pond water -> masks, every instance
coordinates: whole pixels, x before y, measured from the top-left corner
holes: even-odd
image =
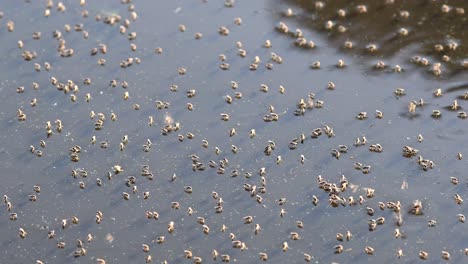
[[[0,2],[0,100],[0,148],[1,194],[7,196],[0,215],[1,245],[0,263],[98,263],[98,258],[110,263],[145,263],[150,255],[153,263],[192,263],[195,259],[184,259],[184,250],[189,250],[204,263],[221,262],[221,255],[229,254],[231,263],[259,263],[260,252],[267,253],[269,263],[305,263],[304,254],[310,254],[312,263],[442,263],[442,250],[450,253],[449,263],[463,263],[468,261],[466,227],[457,214],[467,214],[467,204],[453,198],[467,199],[467,159],[457,154],[468,155],[468,120],[459,117],[468,107],[468,55],[466,30],[468,5],[461,1],[413,1],[406,3],[387,1],[295,1],[291,0],[227,1],[87,1],[82,7],[79,1],[63,1],[64,9],[54,0],[48,16],[44,16],[48,1],[4,1]],[[349,187],[337,195],[346,199],[364,197],[362,204],[333,207],[329,204],[330,194],[321,189],[316,179],[320,174],[326,182],[339,184],[343,174]],[[402,225],[397,227],[396,213],[388,208],[379,210],[379,203],[401,202]],[[294,114],[302,97],[308,106],[309,93],[314,93],[314,109],[305,106],[303,116]],[[300,29],[306,41],[314,41],[315,48],[297,47],[296,29]],[[418,162],[418,155],[434,163],[433,169],[424,170]],[[403,157],[404,145],[420,150],[413,158]],[[422,201],[422,214],[414,215],[409,212],[415,201]],[[387,221],[369,232],[369,221],[381,217]],[[63,50],[74,49],[71,57],[61,57],[59,38],[65,41]],[[76,257],[77,239],[83,240],[86,254]],[[344,144],[349,149],[337,159],[331,153]],[[194,170],[191,155],[196,155],[205,170]],[[355,161],[371,167],[368,174],[354,168]],[[353,234],[351,240],[337,241],[336,233],[345,235],[348,230]],[[140,175],[143,165],[148,165],[154,179]],[[290,149],[291,141],[305,134],[305,141]],[[423,101],[413,113],[408,111],[409,103]],[[278,121],[263,121],[270,111],[278,116]],[[210,233],[205,234],[197,217],[203,217]],[[355,147],[354,143],[357,137],[367,139],[366,145]],[[324,135],[312,139],[311,132],[320,127]],[[22,57],[25,51],[37,54],[29,62]],[[224,174],[217,173],[224,158],[228,160]],[[257,187],[254,196],[244,189],[245,184]],[[95,128],[100,114],[105,116],[101,130]],[[245,244],[246,249],[233,248],[233,239]],[[334,137],[325,136],[325,126],[333,127]],[[147,218],[147,211],[159,213],[159,220]],[[382,152],[370,152],[369,146],[382,145]],[[269,156],[263,152],[272,142],[276,145]],[[288,27],[288,34],[277,28],[281,21]],[[429,253],[426,261],[419,258],[420,250]],[[162,128],[181,126],[163,135]],[[335,254],[335,245],[343,245],[342,254]],[[375,197],[366,197],[368,188],[375,190]],[[245,216],[253,216],[252,224],[244,224]],[[366,245],[376,250],[373,254],[365,254]],[[19,121],[18,109],[27,116],[24,121]],[[366,206],[375,209],[374,216],[368,216]],[[28,233],[23,239],[18,235],[21,227]],[[221,113],[229,114],[229,121],[221,121]],[[291,231],[299,234],[299,240],[291,240]],[[273,53],[282,58],[282,63],[271,59]],[[357,119],[359,112],[367,112],[367,118]],[[440,110],[441,117],[432,117],[433,110]],[[115,174],[115,165],[120,165],[124,171]],[[394,237],[398,227],[405,237]],[[404,94],[395,95],[397,88],[404,88]],[[135,183],[126,184],[130,176],[135,176]],[[258,174],[262,167],[267,171],[263,178]],[[283,253],[283,242],[289,244],[289,250]],[[403,249],[403,257],[397,258],[397,249]],[[215,261],[212,256],[213,249],[220,253]],[[346,41],[352,42],[352,49],[344,48]],[[106,45],[107,52],[98,51],[101,44]],[[375,118],[376,110],[383,112],[382,118]],[[440,88],[443,96],[437,97],[433,93]],[[33,39],[34,32],[42,32],[39,39]],[[47,125],[49,120],[52,133],[48,138]],[[171,221],[174,225],[174,232],[167,232]],[[156,243],[160,236],[165,236],[165,243]],[[143,252],[142,243],[150,247],[149,252]],[[64,126],[57,132],[56,119]],[[257,235],[254,230],[257,223],[262,228]],[[319,200],[317,206],[312,203],[314,195]],[[63,249],[56,247],[59,242],[66,243]],[[72,155],[77,155],[79,161],[71,162]],[[98,48],[97,55],[90,55],[93,48]],[[239,49],[245,50],[246,56],[241,58]],[[215,213],[219,202],[223,212]],[[11,220],[11,213],[17,213],[17,220]],[[48,239],[48,233],[53,230],[56,235]],[[303,227],[298,229],[296,221],[302,221]],[[70,92],[64,93],[70,79]],[[210,159],[216,163],[215,168],[209,166]],[[215,191],[222,200],[212,198]],[[455,99],[459,107],[451,109]],[[248,136],[254,128],[256,137]],[[345,66],[337,68],[340,59]],[[72,224],[74,215],[80,221]],[[272,47],[264,47],[268,39]],[[418,134],[425,139],[418,143]],[[18,48],[19,39],[25,46]],[[172,208],[175,201],[180,209]]]

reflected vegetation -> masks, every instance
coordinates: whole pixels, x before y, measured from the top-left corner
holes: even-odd
[[[465,73],[468,66],[468,49],[465,44],[468,40],[466,29],[468,25],[468,17],[466,13],[468,3],[464,1],[446,1],[442,2],[428,0],[406,1],[367,1],[360,3],[352,1],[317,1],[285,0],[292,10],[282,9],[282,15],[297,22],[301,26],[321,33],[326,37],[330,44],[339,49],[348,50],[346,42],[350,41],[353,45],[352,51],[363,60],[373,58],[385,59],[395,57],[401,58],[401,63],[411,62],[434,74],[430,66],[440,62],[443,78],[449,78],[453,75]],[[417,60],[415,56],[427,57],[428,63]],[[375,45],[375,52],[370,49],[371,45]]]

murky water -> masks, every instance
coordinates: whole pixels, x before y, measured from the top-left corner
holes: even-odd
[[[461,64],[467,59],[466,38],[466,15],[458,14],[457,7],[468,9],[464,2],[449,1],[449,14],[442,14],[440,2],[422,1],[384,6],[368,0],[367,14],[356,14],[356,3],[326,2],[322,11],[308,1],[235,1],[233,8],[226,8],[223,1],[178,1],[134,2],[137,20],[132,21],[129,5],[116,1],[91,1],[81,8],[78,1],[65,2],[66,12],[58,12],[56,1],[49,17],[44,17],[45,2],[3,1],[0,5],[0,43],[2,58],[0,64],[1,194],[7,195],[12,207],[10,212],[4,207],[0,219],[2,253],[0,263],[94,263],[99,258],[109,263],[143,263],[150,254],[154,263],[191,263],[193,259],[184,259],[184,250],[189,250],[206,263],[212,262],[212,250],[229,256],[234,263],[258,263],[260,251],[266,253],[270,263],[303,263],[304,253],[312,255],[314,263],[411,263],[419,261],[418,253],[422,250],[429,254],[428,263],[442,263],[441,251],[450,251],[452,264],[466,262],[466,226],[457,219],[457,214],[467,214],[466,203],[455,204],[455,194],[467,199],[466,158],[459,160],[456,153],[467,154],[467,120],[457,117],[458,112],[466,110],[467,72]],[[365,197],[362,205],[331,207],[328,202],[330,195],[318,187],[317,175],[329,182],[339,183],[342,174],[349,180],[349,187],[340,197]],[[284,34],[275,29],[281,20],[293,32],[300,27],[306,39],[315,41],[315,49],[298,48],[292,34]],[[391,209],[379,210],[378,202],[401,202],[404,238],[395,238],[396,214]],[[406,144],[418,149],[421,156],[434,162],[434,168],[424,171],[415,158],[403,158],[402,149]],[[323,108],[306,109],[304,116],[293,115],[301,98],[307,101],[309,93],[315,93],[315,100],[323,101]],[[266,167],[265,193],[256,192],[264,199],[259,203],[243,188],[243,184],[263,186],[258,171]],[[75,55],[63,58],[57,51],[60,42],[52,36],[57,29]],[[59,91],[51,82],[52,76],[65,85],[69,79],[79,87],[78,93]],[[335,136],[311,138],[311,131],[328,125],[334,129]],[[90,118],[90,111],[104,114],[106,118],[102,130],[94,130],[98,117]],[[414,200],[422,200],[423,214],[417,216],[408,213]],[[162,135],[161,130],[170,120],[181,125],[179,130]],[[368,221],[383,216],[387,220],[374,231],[369,231]],[[278,122],[263,122],[271,104],[279,117]],[[77,238],[83,240],[87,255],[75,258]],[[349,151],[336,160],[330,153],[340,145],[346,145]],[[192,171],[192,153],[207,167],[202,171]],[[408,103],[421,98],[425,101],[414,113],[408,113]],[[288,144],[303,133],[307,136],[304,142],[291,151]],[[427,58],[430,64],[424,68],[410,61],[416,55]],[[350,241],[338,242],[335,236],[348,230],[354,235]],[[119,63],[128,58],[141,58],[141,63],[122,68]],[[81,146],[78,162],[71,162],[69,148]],[[432,47],[441,43],[446,50],[454,42],[458,48],[434,54]],[[355,162],[373,166],[369,174],[354,169]],[[217,200],[211,196],[216,191],[224,202],[222,213],[216,213]],[[230,232],[247,247],[244,251],[233,247]],[[123,18],[114,25],[105,24],[103,19],[113,14]],[[139,176],[143,165],[148,165],[155,179]],[[107,44],[107,53],[90,56],[90,50]],[[136,176],[137,194],[125,183],[129,176]],[[263,153],[270,139],[277,146],[269,157]],[[38,56],[31,61],[22,59],[23,51],[35,51]],[[354,147],[354,139],[365,136],[368,145]],[[216,173],[223,158],[229,161],[224,174]],[[34,185],[40,185],[36,202],[29,201]],[[203,217],[210,230],[207,236],[196,217]],[[124,18],[131,22],[123,35],[118,32]],[[441,61],[441,77],[434,76],[433,64]],[[373,42],[379,48],[375,53],[365,52],[365,46]],[[87,177],[72,178],[72,170],[87,171]],[[375,153],[368,150],[371,144],[381,144],[383,152]],[[225,54],[229,69],[221,70],[220,54]],[[248,70],[256,55],[260,60],[257,71]],[[281,64],[270,61],[271,51],[283,58]],[[159,220],[147,219],[146,211],[159,212]],[[407,37],[395,36],[402,26],[410,31]],[[156,101],[171,103],[167,109],[156,109]],[[350,14],[345,18],[336,18],[340,7]],[[59,118],[63,125],[62,133],[57,132],[54,122]],[[227,37],[217,33],[220,26],[230,29]],[[53,134],[47,138],[46,121],[51,121]],[[375,198],[366,198],[366,188],[375,189]],[[90,36],[85,40],[82,31],[74,31],[79,23]],[[41,158],[30,152],[30,145],[43,152]],[[238,40],[248,55],[244,58],[239,56]],[[26,114],[26,121],[18,121],[17,108]],[[402,22],[397,15],[406,10],[411,14]],[[335,24],[331,32],[323,28],[329,19]],[[375,248],[373,256],[363,252],[366,245]],[[126,134],[129,141],[120,152],[119,145]],[[354,49],[342,48],[346,40],[353,41]],[[334,245],[343,245],[344,253],[335,254]],[[104,214],[100,224],[95,223],[97,210]],[[243,217],[253,215],[253,224],[244,224]],[[431,118],[432,110],[441,110],[441,118]],[[112,173],[114,165],[122,165],[124,172]],[[28,233],[23,240],[17,235],[20,227]],[[359,112],[367,112],[368,119],[355,119]],[[148,139],[153,143],[147,153],[142,150]],[[405,96],[395,96],[396,88],[404,88]],[[432,92],[441,87],[444,96],[435,97]],[[300,240],[290,240],[290,232],[298,232]],[[13,33],[6,29],[10,19],[15,24]],[[449,110],[455,98],[460,106],[457,110]],[[374,217],[366,214],[366,206],[375,209]],[[220,113],[229,113],[229,121],[221,121]],[[175,232],[168,233],[168,223],[175,223]],[[32,38],[33,32],[43,33],[39,41]],[[374,68],[379,60],[386,65],[382,70]],[[284,241],[291,247],[286,253],[281,250]],[[383,112],[383,119],[373,117],[376,110]],[[341,23],[347,30],[343,34],[336,31]],[[196,89],[196,95],[188,99],[187,91]],[[142,243],[150,246],[149,253],[142,252]],[[179,202],[180,210],[171,208],[171,202]],[[262,230],[255,236],[254,225],[259,224]],[[191,195],[183,191],[186,185],[193,188]],[[395,252],[402,248],[404,256],[398,259]],[[136,40],[127,39],[130,32],[136,32]],[[99,148],[102,141],[108,141],[108,149]],[[57,248],[57,242],[66,242],[64,250]],[[328,82],[334,82],[335,90],[326,89]],[[283,14],[290,7],[294,15],[288,17]],[[342,68],[335,67],[340,59],[347,65]],[[458,185],[451,184],[450,177],[458,177]],[[428,220],[437,220],[435,227],[428,227]],[[166,236],[163,244],[155,242],[159,236]],[[255,129],[257,137],[249,138],[250,129]],[[313,194],[319,199],[317,207],[312,204]],[[320,70],[309,67],[320,60]],[[17,213],[17,221],[9,220],[11,213]],[[44,62],[52,64],[49,72],[44,69]],[[84,78],[91,78],[91,85],[83,85]],[[231,80],[238,83],[238,89],[231,89]],[[268,92],[261,92],[261,83],[268,86]],[[231,104],[226,103],[226,94],[234,98]],[[233,22],[238,16],[243,20],[240,26]],[[216,169],[208,166],[210,159],[216,162]],[[210,143],[207,149],[201,145],[205,138]],[[49,230],[55,230],[55,237],[48,239]],[[263,47],[266,40],[271,40],[271,48]],[[100,58],[107,60],[103,67],[97,63]],[[73,215],[79,218],[79,224],[72,224]],[[34,70],[34,62],[41,65],[41,71]],[[403,70],[399,73],[392,69],[398,64]],[[242,92],[242,99],[235,99],[235,92]],[[239,176],[231,178],[232,170],[238,170]],[[279,198],[287,198],[284,205],[278,205]],[[71,32],[65,32],[64,24],[71,25]],[[24,42],[23,50],[18,48],[18,39]],[[155,124],[148,126],[149,116],[153,117]],[[123,191],[130,195],[129,200],[123,200]],[[83,10],[89,11],[89,18],[82,17]],[[449,62],[443,62],[443,55],[451,56]],[[24,86],[24,93],[16,93],[19,86]],[[303,221],[303,228],[296,227],[296,221]],[[137,45],[136,52],[130,49],[131,42]],[[419,133],[425,138],[420,144],[417,140]],[[239,149],[235,155],[231,150],[233,144]],[[96,186],[97,177],[102,180],[102,187]],[[162,54],[154,53],[157,46],[162,48]],[[197,32],[202,33],[202,39],[194,39]],[[109,86],[111,80],[116,80],[117,87]],[[238,135],[228,136],[233,127]],[[187,103],[193,104],[193,111],[187,110]],[[276,164],[277,156],[281,156],[283,163]],[[34,81],[40,86],[36,91],[32,87]],[[95,239],[86,243],[88,233]],[[89,142],[94,135],[97,142],[93,145]],[[67,219],[67,226],[62,228],[62,219]],[[272,70],[266,69],[266,63],[272,63]],[[177,91],[170,91],[171,85],[177,85]],[[149,192],[149,199],[143,199],[144,192]],[[71,102],[71,94],[76,95],[76,102]],[[178,31],[182,23],[187,31]],[[183,66],[185,75],[177,73]],[[280,218],[281,208],[287,213]],[[37,106],[30,106],[35,97]],[[180,143],[178,134],[185,136]],[[106,178],[109,170],[113,179]],[[174,173],[178,179],[170,181]]]

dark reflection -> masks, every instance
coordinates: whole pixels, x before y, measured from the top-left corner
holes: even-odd
[[[357,55],[377,59],[389,59],[395,56],[400,56],[399,63],[408,62],[418,65],[435,75],[439,74],[432,69],[436,63],[441,63],[442,77],[449,77],[460,73],[468,68],[467,56],[468,48],[465,44],[468,39],[466,32],[468,25],[467,17],[468,1],[433,1],[427,0],[405,1],[340,1],[336,0],[326,1],[285,0],[294,13],[288,14],[287,10],[288,6],[282,5],[278,11],[282,17],[279,17],[287,24],[291,19],[307,28],[320,32],[327,36],[330,44],[345,50],[351,50]],[[414,56],[427,57],[429,63],[425,66],[425,62],[410,60]],[[353,49],[345,48],[345,41],[352,41]],[[370,51],[371,45],[376,45],[377,51]],[[410,52],[404,52],[407,48]]]

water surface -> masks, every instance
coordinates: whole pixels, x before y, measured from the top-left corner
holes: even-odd
[[[118,1],[93,1],[80,8],[78,1],[66,3],[66,13],[57,12],[55,5],[49,17],[43,17],[45,3],[4,1],[0,6],[2,12],[0,36],[1,55],[0,72],[1,161],[2,181],[0,193],[8,196],[19,219],[10,222],[6,206],[1,216],[2,246],[1,263],[30,263],[40,259],[45,263],[90,263],[101,257],[109,263],[143,263],[150,253],[154,263],[190,263],[183,256],[187,248],[210,264],[213,249],[239,263],[258,263],[260,252],[267,252],[270,263],[303,263],[305,253],[312,255],[315,263],[413,263],[419,261],[418,252],[423,250],[429,253],[428,263],[441,263],[441,250],[450,251],[452,263],[462,263],[467,258],[463,251],[468,245],[464,232],[465,225],[457,220],[457,214],[467,214],[466,202],[458,205],[453,200],[455,193],[467,198],[466,158],[457,160],[457,151],[466,155],[467,120],[456,117],[459,111],[466,111],[466,72],[459,64],[466,59],[466,16],[442,15],[440,2],[416,1],[387,7],[368,0],[368,15],[353,15],[356,3],[326,2],[323,10],[318,11],[307,1],[236,1],[231,9],[221,1],[182,1],[134,2],[137,21],[131,20],[129,6]],[[343,174],[354,187],[339,195],[347,198],[365,196],[367,187],[375,189],[375,198],[366,198],[363,205],[331,207],[328,203],[329,195],[318,187],[317,175],[337,184]],[[449,54],[453,62],[443,64],[442,76],[436,77],[425,67],[415,66],[409,59],[416,55],[427,57],[432,64],[442,59],[430,49],[437,43],[446,44],[454,40],[459,48]],[[404,222],[400,229],[407,237],[394,239],[395,221],[393,211],[378,209],[378,202],[401,201]],[[295,46],[293,37],[274,29],[281,20],[292,30],[302,29],[304,37],[315,42],[316,49],[302,49]],[[310,93],[324,102],[324,108],[307,110],[304,116],[295,116],[296,103]],[[266,192],[261,205],[242,188],[244,183],[261,187],[259,169],[266,168]],[[433,161],[436,167],[423,171],[414,158],[402,157],[402,148],[406,145],[417,148],[422,156]],[[50,83],[51,76],[65,84],[69,79],[79,86],[76,103]],[[94,19],[97,14],[103,17],[114,13],[131,21],[126,33],[119,34],[119,23],[113,26]],[[51,36],[54,30],[61,31],[67,47],[75,49],[73,57],[61,58],[57,51],[58,41]],[[326,20],[341,21],[350,30],[341,34],[324,30]],[[76,239],[86,240],[87,234],[93,234],[94,241],[85,244],[87,255],[75,259]],[[334,127],[335,137],[310,138],[311,131],[326,125]],[[222,176],[207,165],[210,160],[218,161],[225,158],[230,161]],[[95,130],[90,111],[106,114],[103,130]],[[181,129],[164,136],[160,131],[170,119],[181,124]],[[422,200],[424,215],[411,216],[408,212],[414,200]],[[196,154],[206,167],[204,171],[192,171],[191,154]],[[82,149],[79,162],[70,162],[69,149],[78,144]],[[272,51],[283,58],[283,64],[274,63],[271,71],[265,67]],[[373,232],[368,231],[368,221],[382,216],[387,220]],[[422,98],[426,103],[414,113],[408,113],[408,102]],[[244,251],[233,248],[229,236],[231,232],[249,248]],[[223,213],[215,214],[216,200],[211,197],[214,190],[224,200]],[[279,116],[279,122],[263,122],[271,104]],[[303,133],[308,138],[293,151],[288,148],[289,142]],[[124,184],[127,176],[135,176],[139,192],[135,194]],[[369,175],[353,169],[354,161],[373,166]],[[141,63],[122,69],[118,63],[130,57],[141,59]],[[350,149],[337,160],[330,153],[342,143]],[[409,21],[395,21],[392,15],[407,9],[411,14]],[[108,53],[90,56],[90,50],[102,43],[107,45]],[[139,175],[143,165],[148,165],[155,176],[153,181]],[[334,235],[348,231],[353,233],[352,241],[338,242]],[[106,175],[118,163],[125,170],[108,181]],[[406,39],[393,38],[400,27],[407,27],[411,32]],[[24,50],[35,51],[38,57],[27,62],[20,56]],[[275,141],[276,147],[271,156],[266,156],[263,151],[269,140]],[[28,200],[35,184],[42,188],[35,203]],[[353,147],[354,138],[364,136],[369,140],[366,146]],[[220,70],[219,54],[225,54],[230,70]],[[211,233],[205,235],[196,217],[204,217]],[[339,20],[335,15],[338,8],[349,10],[350,17]],[[371,55],[364,51],[366,45],[374,42],[380,49]],[[367,149],[370,144],[382,144],[383,153],[373,153]],[[73,169],[87,170],[87,178],[71,176]],[[145,211],[158,211],[159,220],[146,219]],[[43,151],[43,157],[37,157],[29,151],[30,144]],[[170,102],[170,108],[160,110],[155,107],[156,101]],[[50,120],[55,132],[47,139],[45,125]],[[356,48],[348,51],[341,47],[346,40],[353,41]],[[257,71],[248,70],[256,55],[260,58]],[[389,66],[383,71],[373,69],[379,59]],[[247,52],[245,59],[238,56],[237,40]],[[118,148],[124,134],[130,141],[122,152]],[[74,30],[75,24],[82,24],[89,38]],[[17,121],[17,108],[28,116],[25,122]],[[64,127],[61,133],[55,131],[55,119],[60,119]],[[454,112],[448,108],[456,98],[461,108]],[[96,211],[102,211],[104,217],[100,225],[95,222]],[[333,246],[343,244],[345,252],[335,255]],[[243,224],[243,216],[254,215],[253,224]],[[29,233],[24,240],[17,235],[20,226]],[[15,24],[14,32],[8,32],[5,25],[11,19]],[[148,138],[153,144],[149,152],[141,151]],[[374,256],[363,253],[366,245],[375,248]],[[223,36],[217,32],[222,25],[229,29],[229,35]],[[356,120],[356,114],[367,111],[368,119]],[[395,88],[405,88],[405,96],[394,95]],[[441,87],[444,97],[434,97],[432,92]],[[435,108],[443,112],[440,118],[430,117]],[[152,250],[147,254],[142,252],[141,244],[148,244]],[[220,121],[220,113],[229,113],[230,121]],[[366,215],[366,206],[376,209],[373,217]],[[290,240],[290,232],[299,232],[300,240]],[[397,63],[404,69],[400,74],[391,70]],[[168,234],[167,227],[172,220],[176,231]],[[346,68],[335,67],[339,59],[345,60]],[[196,96],[188,98],[185,91],[196,89]],[[255,223],[263,228],[258,235],[253,234]],[[309,68],[314,61],[320,61],[321,69]],[[405,256],[398,260],[395,252],[402,248]],[[41,31],[41,40],[32,40],[32,34]],[[129,32],[137,32],[136,40],[128,41]],[[47,239],[48,230],[56,230],[55,238]],[[291,249],[283,253],[281,244],[286,241]],[[65,250],[55,247],[58,241],[66,242]],[[376,110],[383,111],[383,119],[373,117]],[[154,241],[164,235],[167,241],[160,245]],[[98,58],[106,58],[106,66],[97,65]],[[100,141],[108,141],[108,149],[99,148]],[[171,209],[171,202],[179,202],[180,210]],[[234,98],[231,105],[224,102],[227,94]],[[430,219],[438,221],[436,227],[427,227]],[[261,83],[269,86],[267,94],[260,90]],[[74,215],[81,221],[76,226],[70,222]],[[193,188],[193,194],[184,193],[185,185]],[[284,17],[284,11],[292,9],[294,16]],[[53,65],[50,71],[44,70],[44,61]],[[187,69],[185,76],[177,74],[181,66]],[[148,116],[154,116],[154,126],[148,126]],[[451,176],[459,178],[458,186],[450,182]],[[68,227],[61,229],[62,219],[68,219]],[[251,139],[248,132],[255,128],[257,136]],[[334,90],[327,89],[328,81],[337,85]],[[313,194],[320,200],[316,207],[312,203]],[[273,45],[268,49],[263,46],[267,38]],[[83,85],[84,78],[92,79],[92,85]],[[296,220],[305,223],[302,229],[296,228]],[[228,137],[231,128],[236,128],[237,135]],[[230,150],[233,144],[240,150],[236,155]],[[128,201],[122,198],[123,191],[131,194]],[[242,18],[242,25],[233,24],[236,17]],[[72,30],[65,33],[64,24],[71,24]],[[209,142],[209,148],[202,148],[203,138]],[[88,10],[89,18],[81,17],[82,10]],[[41,71],[35,71],[34,62],[42,65]],[[231,80],[239,84],[236,90],[231,89]],[[17,86],[24,86],[24,93],[16,93]],[[242,92],[242,99],[235,99],[234,92]],[[286,198],[286,205],[278,205],[279,198]],[[142,199],[145,191],[150,191],[150,199]],[[425,138],[421,144],[416,140],[419,133]],[[23,50],[17,47],[18,39],[24,42]],[[119,83],[114,89],[109,84],[112,79]],[[91,136],[96,136],[97,144],[90,145]],[[38,146],[41,139],[47,143],[45,149]],[[162,55],[154,53],[157,46],[163,49]],[[38,101],[34,108],[29,103],[34,97]],[[135,52],[130,50],[130,43],[138,45]],[[276,157],[281,155],[283,162],[277,166]],[[102,188],[96,185],[97,177],[103,181]],[[187,111],[187,103],[193,103],[193,111]],[[197,32],[204,34],[200,40],[194,39]],[[33,81],[39,84],[39,90],[32,89]],[[189,131],[196,136],[191,140],[186,137]],[[252,178],[243,178],[246,172],[252,172]],[[195,211],[190,217],[186,211],[190,207]],[[181,24],[186,26],[186,32],[178,31]],[[286,89],[284,95],[279,92],[280,84]],[[129,92],[129,100],[123,100],[124,92]],[[241,174],[231,178],[234,168]],[[224,234],[220,230],[224,223],[228,228]],[[122,81],[128,82],[128,88],[121,88]],[[175,83],[179,91],[169,91]],[[85,103],[87,92],[93,99]],[[303,165],[299,161],[302,154],[306,158]],[[183,143],[178,140],[178,134],[184,135]],[[449,3],[463,7],[464,2]],[[174,173],[178,180],[168,181]],[[140,110],[134,110],[133,104],[139,104]],[[111,112],[118,117],[111,122]],[[215,146],[222,152],[215,155]],[[282,207],[287,213],[280,217]],[[80,190],[79,182],[87,186]]]

